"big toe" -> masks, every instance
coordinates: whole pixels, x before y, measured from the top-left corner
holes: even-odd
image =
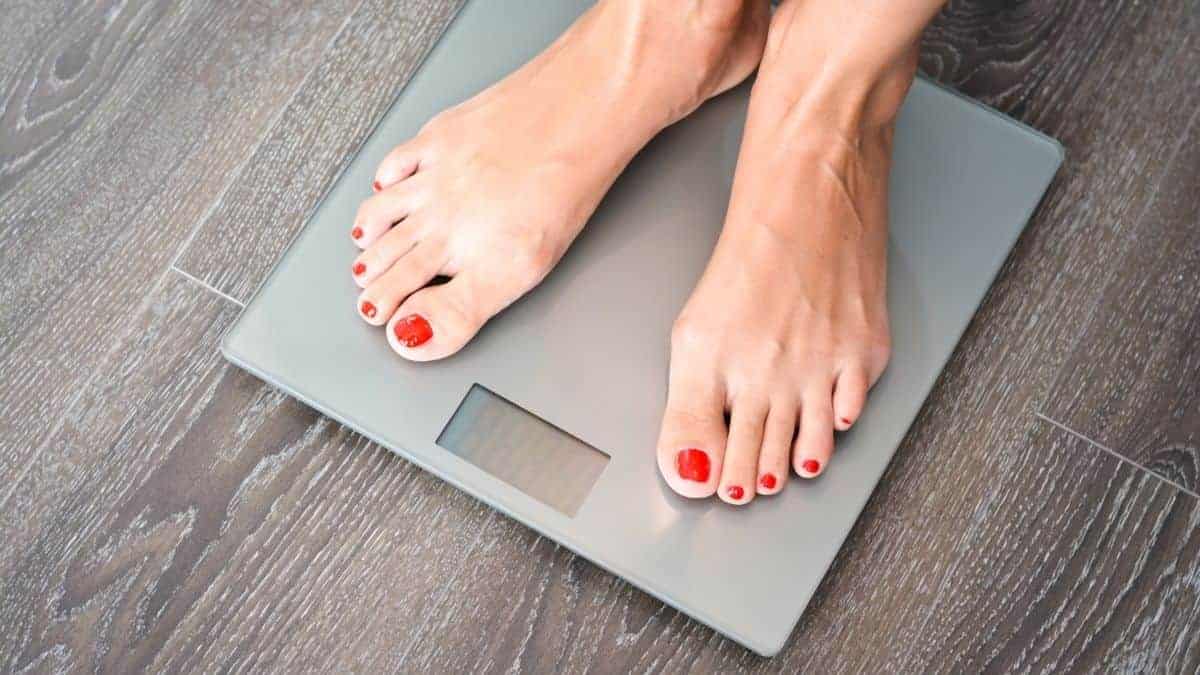
[[[475,283],[473,275],[464,273],[454,277],[444,284],[429,286],[412,294],[398,307],[389,323],[387,332],[389,343],[400,356],[413,361],[429,361],[444,358],[461,350],[479,331],[486,322],[520,295],[483,284]]]
[[[657,451],[658,465],[663,478],[673,490],[684,497],[703,498],[713,495],[721,481],[726,445],[726,427],[724,419],[724,402],[716,387],[700,378],[676,374],[679,370],[673,363],[668,403],[663,416]]]

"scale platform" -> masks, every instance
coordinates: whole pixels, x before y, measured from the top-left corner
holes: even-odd
[[[374,168],[391,148],[412,136],[431,116],[481,90],[539,52],[591,3],[585,0],[470,0],[324,200],[222,343],[225,356],[250,372],[758,653],[771,656],[783,646],[1019,234],[1063,159],[1057,142],[925,80],[915,82],[898,122],[890,202],[889,296],[894,358],[852,431],[839,435],[836,457],[819,480],[793,481],[782,493],[737,509],[715,499],[694,501],[675,496],[657,474],[655,446],[667,388],[668,333],[713,248],[726,210],[750,86],[722,95],[653,140],[624,173],[560,264],[539,287],[490,322],[464,350],[445,361],[408,363],[391,352],[383,331],[356,317],[357,288],[346,269],[357,251],[346,235],[359,203],[370,194]]]

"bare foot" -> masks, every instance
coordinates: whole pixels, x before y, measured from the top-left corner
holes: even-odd
[[[859,55],[828,43],[857,30],[854,17],[804,16],[815,4],[790,2],[776,12],[753,93],[726,222],[710,263],[673,327],[669,395],[657,451],[660,471],[674,491],[696,499],[717,493],[726,502],[745,505],[757,494],[774,494],[785,488],[791,469],[804,478],[817,477],[828,466],[834,445],[834,429],[847,430],[861,413],[868,389],[882,373],[890,354],[886,298],[887,182],[891,154],[893,121],[916,70],[915,42],[876,67],[854,61]]]
[[[489,319],[540,282],[562,256],[627,162],[659,131],[692,111],[708,98],[737,84],[758,65],[769,19],[766,3],[737,0],[601,0],[542,54],[494,86],[431,120],[415,138],[393,150],[376,171],[376,195],[362,204],[349,235],[363,250],[350,266],[356,282],[364,289],[357,301],[361,317],[373,325],[388,324],[389,343],[403,357],[421,362],[445,357],[459,351]],[[428,285],[439,274],[452,278],[446,284]]]

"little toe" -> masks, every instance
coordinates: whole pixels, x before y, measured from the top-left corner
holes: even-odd
[[[822,388],[805,397],[802,403],[799,428],[793,452],[793,467],[797,474],[805,478],[814,478],[824,471],[832,454],[833,448],[833,411],[829,390]]]
[[[794,441],[796,437],[797,409],[795,401],[785,401],[773,402],[766,419],[761,450],[759,456],[757,484],[757,494],[775,494],[783,489],[789,475],[789,462]]]
[[[410,177],[418,171],[421,163],[421,153],[417,141],[413,140],[396,147],[387,155],[377,168],[372,186],[375,192],[381,192]]]
[[[357,246],[364,249],[370,248],[379,240],[396,229],[412,231],[413,225],[406,220],[423,201],[424,192],[420,184],[411,185],[407,182],[399,186],[384,190],[365,200],[360,206],[350,230],[350,237]]]
[[[833,401],[835,428],[840,431],[844,431],[850,428],[858,418],[862,411],[870,384],[865,369],[859,366],[852,366],[845,369],[837,379],[834,390]]]
[[[732,407],[728,437],[718,492],[719,498],[730,504],[741,505],[750,502],[756,493],[755,487],[768,407],[766,402],[739,400]]]
[[[376,274],[360,295],[357,302],[360,316],[372,325],[382,325],[392,318],[397,307],[412,294],[428,284],[439,273],[445,262],[444,253],[440,245],[433,243],[420,243],[392,264],[381,274]]]
[[[657,448],[657,457],[660,473],[673,491],[687,498],[707,498],[716,492],[722,474],[726,442],[726,426],[724,418],[724,398],[711,373],[693,372],[676,363],[672,363],[667,406],[664,412]]]

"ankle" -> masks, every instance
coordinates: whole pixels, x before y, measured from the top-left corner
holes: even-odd
[[[643,94],[670,104],[661,126],[667,126],[691,112],[706,100],[739,83],[753,71],[761,58],[770,12],[764,0],[607,0],[606,5],[614,19],[613,30],[624,37],[615,56],[619,69],[638,81]]]
[[[800,118],[813,125],[831,127],[846,135],[855,136],[890,129],[916,73],[919,53],[919,29],[912,35],[885,24],[879,18],[850,2],[814,0],[809,2],[784,2],[772,17],[769,35],[760,66],[756,91],[765,90],[766,96],[755,96],[782,108],[780,112],[790,118]]]
[[[916,73],[917,53],[915,47],[907,54],[891,63],[870,63],[841,59],[837,54],[809,54],[803,68],[794,67],[791,61],[778,58],[764,57],[751,105],[781,123],[815,130],[824,129],[855,139],[884,135],[888,137]]]

